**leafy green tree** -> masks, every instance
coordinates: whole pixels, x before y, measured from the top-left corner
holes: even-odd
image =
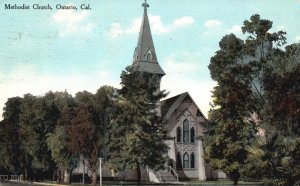
[[[300,60],[300,44],[294,44],[286,47],[286,51],[278,51],[274,52],[274,57],[268,60],[264,68],[264,74],[263,79],[265,104],[261,112],[264,117],[262,117],[264,126],[270,131],[271,130],[279,134],[286,136],[295,137],[299,137],[300,131],[300,125],[299,121],[300,117],[299,111],[300,105]]]
[[[220,50],[216,52],[215,56],[211,58],[211,62],[209,66],[212,78],[218,82],[218,84],[213,91],[213,108],[209,115],[209,122],[207,126],[207,136],[205,139],[205,149],[210,163],[213,167],[224,171],[234,180],[234,184],[237,184],[240,176],[240,170],[242,166],[247,158],[247,152],[244,148],[250,144],[256,133],[256,126],[252,121],[246,118],[250,117],[250,113],[255,107],[251,93],[251,86],[249,78],[244,75],[249,74],[249,69],[241,64],[238,64],[238,59],[242,60],[244,47],[242,40],[238,39],[235,35],[231,34],[224,37],[220,42]]]
[[[265,171],[264,177],[273,180],[273,184],[278,185],[292,185],[295,181],[300,179],[299,148],[299,139],[300,133],[299,128],[300,114],[299,110],[300,106],[300,86],[299,82],[300,74],[300,48],[299,43],[287,46],[284,50],[270,46],[268,50],[260,48],[261,59],[256,63],[260,64],[256,72],[261,75],[257,81],[262,86],[261,101],[257,108],[257,112],[259,116],[259,125],[262,129],[264,135],[257,139],[261,143],[254,143],[251,147],[250,155],[261,161],[269,162],[264,166],[260,166],[261,170]],[[252,17],[250,21],[245,21],[243,29],[243,32],[252,34],[257,33],[252,37],[248,37],[247,41],[258,43],[263,47],[263,43],[271,43],[276,46],[280,46],[286,43],[285,32],[280,31],[273,33],[268,32],[272,26],[272,22],[268,20],[263,20],[257,15]],[[257,151],[263,153],[255,153],[255,148]]]
[[[57,121],[59,118],[59,111],[55,104],[53,100],[54,96],[52,92],[48,92],[45,96],[40,97],[36,97],[28,94],[24,95],[23,103],[21,107],[20,124],[20,131],[21,145],[24,150],[25,160],[22,161],[30,163],[25,166],[24,174],[28,176],[29,179],[39,179],[39,177],[43,178],[43,177],[54,169],[55,165],[52,159],[50,150],[49,150],[47,142],[47,135],[53,132],[55,128]]]
[[[55,129],[53,132],[48,134],[47,138],[47,142],[48,146],[51,151],[52,158],[56,164],[57,170],[57,183],[61,182],[63,176],[65,184],[70,182],[70,176],[71,170],[75,168],[77,164],[78,158],[77,154],[72,153],[69,149],[66,142],[67,138],[66,131],[65,133],[65,128],[68,122],[72,118],[65,118],[66,114],[70,112],[77,106],[73,97],[65,91],[66,92],[56,92],[53,94],[54,98],[54,102],[60,113],[60,116]],[[62,176],[63,171],[64,175]]]
[[[261,19],[259,15],[253,15],[250,19],[245,21],[241,31],[249,37],[244,41],[237,38],[233,34],[225,36],[220,43],[220,50],[211,58],[211,62],[209,66],[212,78],[218,83],[213,92],[214,99],[208,127],[208,136],[206,139],[206,150],[212,163],[215,168],[220,168],[234,177],[231,172],[235,165],[238,170],[245,168],[243,173],[254,171],[274,181],[276,185],[292,184],[296,179],[300,171],[293,171],[284,168],[287,162],[293,162],[294,168],[298,167],[297,162],[298,158],[299,118],[299,44],[295,44],[287,47],[285,52],[279,48],[286,43],[285,32],[281,31],[271,33],[272,21]],[[256,129],[260,130],[260,134],[267,142],[274,140],[274,135],[280,141],[280,145],[274,142],[272,148],[266,148],[272,146],[267,143],[258,143],[265,144],[258,147],[256,141],[251,145],[254,138]],[[258,168],[244,164],[252,160],[260,163],[255,164]],[[232,147],[239,150],[238,156],[232,151]],[[270,163],[273,162],[279,162],[278,159],[283,159],[285,163]],[[258,149],[256,159],[255,158],[253,149]],[[289,148],[288,142],[294,144],[293,148]],[[273,166],[262,166],[267,162]],[[285,170],[279,174],[278,170]],[[233,136],[239,136],[235,140]],[[270,156],[270,154],[277,155],[279,156]],[[247,158],[248,153],[252,155]],[[247,152],[251,148],[251,152]],[[266,157],[270,158],[266,161]]]
[[[3,116],[3,121],[1,121],[0,128],[0,140],[1,138],[0,145],[1,145],[0,152],[1,159],[0,166],[13,173],[20,173],[21,171],[21,164],[20,160],[22,156],[22,150],[20,146],[20,139],[19,132],[20,126],[19,121],[19,117],[21,110],[22,98],[18,97],[12,97],[14,98],[9,98],[5,104]]]
[[[93,156],[98,153],[98,148],[99,148],[96,143],[98,142],[96,133],[96,129],[94,123],[93,123],[95,115],[95,113],[92,106],[86,106],[82,105],[84,106],[79,106],[72,112],[74,113],[69,113],[67,114],[72,114],[74,116],[68,116],[71,120],[70,119],[69,123],[66,128],[67,139],[67,143],[68,147],[71,151],[71,152],[82,156],[83,158],[88,160],[90,166],[96,166],[96,161],[98,160],[90,157]],[[91,167],[93,174],[94,174],[96,170]]]
[[[105,146],[108,142],[108,134],[107,128],[109,127],[110,117],[110,112],[112,108],[112,101],[114,90],[112,87],[104,86],[99,89],[95,95],[85,91],[77,93],[75,98],[78,104],[78,108],[73,113],[74,117],[70,117],[70,121],[69,126],[67,126],[68,145],[72,152],[83,156],[88,162],[89,168],[92,173],[92,184],[95,186],[96,182],[99,157],[103,156],[105,150]]]
[[[78,156],[70,151],[69,150],[67,146],[66,139],[65,126],[61,125],[58,125],[53,133],[48,134],[47,142],[50,149],[51,149],[51,153],[52,157],[55,162],[57,167],[58,167],[58,170],[63,170],[65,171],[65,176],[64,180],[65,184],[70,182],[70,171],[76,167],[78,159]],[[58,171],[57,182],[61,182],[60,172]]]
[[[293,185],[295,181],[299,179],[299,165],[298,160],[300,150],[300,146],[299,139],[296,140],[292,139],[288,139],[281,135],[275,134],[269,134],[266,136],[259,136],[252,145],[246,148],[249,153],[249,159],[256,162],[256,174],[260,172],[262,178],[264,182],[268,182],[274,185]]]
[[[98,127],[99,133],[99,140],[102,142],[100,156],[103,158],[107,159],[108,153],[108,147],[107,147],[110,142],[111,134],[111,122],[112,118],[116,115],[115,101],[118,95],[117,94],[117,89],[114,88],[109,86],[103,86],[99,88],[94,96],[94,100],[93,105],[96,111],[98,117],[99,129]]]
[[[260,111],[261,118],[260,125],[262,126],[264,135],[258,138],[256,143],[248,147],[251,158],[255,159],[255,161],[261,161],[266,162],[258,167],[264,172],[263,177],[272,181],[276,185],[291,185],[296,181],[300,179],[300,137],[299,125],[300,117],[299,109],[300,107],[300,86],[299,82],[300,68],[300,48],[299,44],[292,44],[294,45],[287,46],[285,51],[278,50],[274,52],[273,57],[267,60],[264,69],[263,83],[264,87],[264,99],[265,101],[263,107]]]
[[[120,95],[116,101],[117,111],[116,117],[112,121],[112,130],[110,146],[109,150],[110,154],[110,164],[113,169],[120,171],[126,169],[137,169],[138,183],[141,183],[141,167],[149,166],[152,169],[160,169],[166,161],[167,147],[163,142],[164,135],[162,127],[162,121],[157,112],[157,104],[161,98],[166,96],[165,92],[159,90],[160,78],[156,75],[146,73],[136,72],[132,67],[128,67],[121,73],[121,82],[122,88],[120,91]]]

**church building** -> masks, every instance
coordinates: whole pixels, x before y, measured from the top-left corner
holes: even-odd
[[[205,180],[214,178],[226,178],[226,175],[222,172],[218,171],[214,171],[206,164],[204,160],[202,139],[204,135],[204,125],[207,120],[188,92],[186,92],[170,98],[160,101],[159,106],[159,113],[163,120],[164,129],[167,133],[168,138],[163,141],[169,147],[168,152],[169,160],[166,164],[166,170],[155,172],[153,170],[147,169],[142,170],[142,179],[146,181],[159,182],[176,182],[180,180]],[[153,41],[147,13],[147,9],[150,5],[145,2],[142,6],[144,7],[144,12],[140,29],[137,45],[134,51],[132,66],[138,71],[157,75],[161,78],[166,75],[164,71],[161,67],[158,61]],[[132,170],[128,170],[123,172],[118,172],[117,175],[113,175],[110,169],[104,165],[102,169],[102,177],[113,177],[124,180],[134,180],[137,178],[136,171]],[[82,164],[79,165],[74,172],[82,172]]]
[[[168,138],[165,141],[169,148],[168,154],[170,159],[167,166],[169,166],[168,171],[177,177],[181,180],[186,179],[195,179],[204,180],[206,179],[205,164],[203,157],[203,149],[201,137],[203,136],[203,125],[206,121],[206,119],[201,111],[191,97],[188,92],[186,92],[160,102],[160,113],[164,121],[164,129],[167,133]],[[143,17],[138,39],[137,45],[134,52],[132,66],[138,71],[159,75],[162,78],[165,74],[158,61],[152,37],[147,12],[149,6],[146,2],[143,3],[144,11]],[[161,171],[153,175],[157,177],[158,181],[163,181],[165,175],[168,180],[171,177],[165,171]]]

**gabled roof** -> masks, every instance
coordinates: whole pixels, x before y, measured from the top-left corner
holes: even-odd
[[[196,106],[198,111],[202,116],[202,117],[206,119],[205,117],[197,105],[192,98],[188,92],[186,92],[181,94],[180,94],[170,98],[163,100],[160,102],[161,108],[161,116],[162,116],[164,120],[168,120],[173,113],[183,100],[187,97],[189,97]]]
[[[149,22],[147,12],[147,7],[149,7],[150,6],[146,3],[143,4],[144,8],[144,13],[138,39],[137,45],[134,53],[132,66],[136,68],[139,71],[152,73],[161,75],[165,75],[165,73],[160,66],[158,62],[154,46]]]

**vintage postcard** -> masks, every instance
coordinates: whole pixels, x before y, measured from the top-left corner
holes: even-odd
[[[299,176],[299,132],[299,59],[300,23],[298,19],[300,11],[300,0],[283,1],[259,0],[240,1],[236,0],[190,0],[186,1],[162,0],[47,0],[1,0],[0,5],[0,94],[0,180],[25,180],[38,181],[46,179],[61,182],[101,183],[105,180],[159,182],[177,183],[181,181],[202,180],[233,180],[235,185],[240,178],[260,184],[265,180],[284,185],[295,184]],[[264,148],[259,149],[253,141],[270,136],[274,139],[283,139],[281,147],[286,149],[266,152]],[[272,154],[267,157],[252,159],[255,152],[261,155]],[[277,160],[270,159],[274,154],[281,155]],[[273,173],[279,177],[269,175],[272,166]],[[295,167],[293,175],[288,167]],[[292,150],[285,143],[288,139]]]

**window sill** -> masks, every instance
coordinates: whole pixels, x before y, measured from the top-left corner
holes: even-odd
[[[177,171],[181,171],[188,170],[194,171],[198,169],[196,168],[184,168],[178,169],[177,167]]]
[[[191,143],[181,142],[175,142],[178,144],[195,144],[195,142]]]

